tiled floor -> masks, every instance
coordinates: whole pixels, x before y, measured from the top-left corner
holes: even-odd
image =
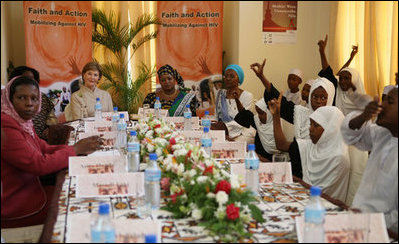
[[[8,243],[37,243],[39,239],[42,232],[43,226],[44,225],[36,225],[34,226],[25,227],[17,228],[13,228],[1,229],[1,235],[5,242]]]

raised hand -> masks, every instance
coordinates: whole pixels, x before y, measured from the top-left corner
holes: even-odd
[[[105,141],[99,136],[92,136],[80,140],[74,145],[75,153],[78,155],[86,155],[91,153],[97,150],[101,149],[101,145],[103,145],[103,141]]]
[[[361,114],[363,118],[365,121],[369,120],[374,117],[378,115],[382,111],[382,107],[380,103],[379,102],[379,96],[375,96],[373,101],[370,102],[365,108],[362,114]]]
[[[357,46],[353,45],[352,48],[352,49],[350,56],[352,60],[354,57],[358,52],[358,44]]]
[[[206,57],[202,56],[200,56],[197,61],[197,63],[201,68],[200,72],[207,75],[212,75],[212,73],[209,69],[206,62]]]
[[[273,116],[276,116],[280,114],[280,110],[282,97],[283,92],[280,92],[280,94],[278,98],[279,99],[273,99],[270,101],[268,103],[269,110]]]
[[[327,47],[328,35],[326,35],[324,41],[323,40],[319,40],[318,42],[319,50],[320,52],[324,52],[325,50],[326,45]]]
[[[77,74],[75,75],[80,75],[81,73],[80,69],[79,69],[77,64],[76,62],[76,58],[75,58],[71,56],[68,60],[68,63],[71,68],[71,71],[68,73]]]
[[[264,59],[262,64],[256,63],[251,64],[250,67],[255,73],[258,77],[264,76],[263,75],[263,70],[265,65],[266,59]]]

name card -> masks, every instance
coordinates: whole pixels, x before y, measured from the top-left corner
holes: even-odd
[[[99,133],[106,132],[111,132],[112,130],[112,121],[85,121],[85,132],[88,133],[101,132]]]
[[[341,213],[334,215],[326,215],[324,224],[325,236],[325,243],[389,243],[389,238],[387,233],[385,221],[383,213],[359,213],[347,212],[345,213]],[[295,217],[297,234],[299,242],[304,242],[304,215]]]
[[[112,118],[113,112],[102,112],[102,117],[104,121],[111,121],[112,123]],[[123,114],[124,114],[124,118],[125,122],[129,121],[129,115],[127,111],[118,111],[118,115]]]
[[[175,128],[179,130],[183,130],[184,128],[184,117],[166,117],[165,120],[169,122],[173,122],[175,124]],[[199,130],[200,128],[199,121],[199,117],[193,117],[191,118],[192,130]]]
[[[134,172],[136,173],[110,174],[84,175],[77,175],[76,194],[76,198],[90,197],[131,196],[144,195],[144,172]]]
[[[198,131],[192,130],[190,131],[182,131],[182,134],[185,138],[186,139],[194,144],[200,144],[200,140],[203,135],[204,132],[202,131],[196,130]],[[225,140],[225,131],[223,130],[210,130],[209,133],[210,138],[211,136],[212,142],[213,143],[220,142],[224,142]]]
[[[258,169],[259,177],[259,183],[293,183],[291,168],[291,162],[267,163],[262,163],[262,161],[259,165],[259,171]],[[241,175],[244,183],[245,181],[246,171],[245,167],[245,163],[243,164],[230,164],[232,174]]]
[[[80,133],[79,136],[79,140],[85,138],[96,135],[102,135],[101,137],[103,140],[102,151],[106,151],[113,150],[115,145],[117,134],[116,130],[112,132],[98,132],[84,133]]]
[[[121,156],[94,156],[86,157],[88,156],[69,157],[69,167],[68,172],[69,176],[83,175],[92,174],[99,174],[122,173],[126,173],[126,156],[125,155]]]
[[[148,118],[150,114],[155,115],[155,110],[152,108],[145,109],[145,111],[141,106],[138,111],[139,118],[142,119],[144,114],[144,118]],[[161,109],[160,112],[160,116],[163,117],[167,117],[168,115],[168,111],[170,110],[165,109]]]
[[[229,142],[225,141],[227,142],[218,142],[212,143],[212,157],[220,159],[230,159],[241,158],[245,158],[246,150],[246,142]]]
[[[145,235],[150,234],[155,234],[157,237],[157,242],[160,243],[161,241],[161,235],[162,231],[161,226],[161,221],[157,220],[143,219],[129,219],[113,218],[112,221],[115,227],[116,234],[116,238],[115,243],[145,243]],[[91,233],[90,222],[95,219],[93,218],[98,214],[94,213],[78,213],[74,214],[69,214],[67,219],[66,243],[91,243]]]

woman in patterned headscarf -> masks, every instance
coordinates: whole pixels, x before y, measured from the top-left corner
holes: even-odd
[[[149,93],[144,100],[143,104],[149,104],[152,109],[158,96],[162,105],[162,109],[169,109],[169,116],[173,117],[178,116],[183,116],[186,105],[190,103],[190,109],[194,117],[196,114],[196,110],[198,102],[194,94],[186,92],[183,79],[176,69],[167,64],[159,69],[157,73],[158,75],[161,88],[160,90],[152,93]],[[176,85],[177,83],[180,89],[176,89]]]

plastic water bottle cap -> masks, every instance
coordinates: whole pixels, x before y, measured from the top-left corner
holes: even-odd
[[[156,97],[156,100],[160,100],[160,98],[158,97]]]
[[[103,203],[99,205],[99,214],[109,214],[109,204],[107,203]]]
[[[209,127],[204,127],[204,132],[208,133],[209,131]]]
[[[311,186],[310,191],[310,195],[313,196],[320,196],[322,191],[320,187],[316,186]]]
[[[157,154],[155,153],[150,153],[149,155],[149,159],[152,160],[157,160]]]
[[[133,136],[137,136],[137,132],[132,130],[131,132],[130,130],[130,135]]]
[[[120,118],[123,119],[124,119],[124,114],[120,114]]]
[[[98,97],[97,96],[96,101],[100,101],[100,98]]]
[[[207,109],[205,112],[205,115],[209,115],[209,111]]]
[[[190,104],[186,104],[186,108],[189,108],[190,106]]]
[[[157,243],[157,236],[153,234],[149,234],[145,235],[145,243]]]
[[[113,109],[114,111],[118,111],[118,107],[114,107]]]
[[[248,150],[255,150],[255,145],[253,144],[249,144],[248,146]]]

